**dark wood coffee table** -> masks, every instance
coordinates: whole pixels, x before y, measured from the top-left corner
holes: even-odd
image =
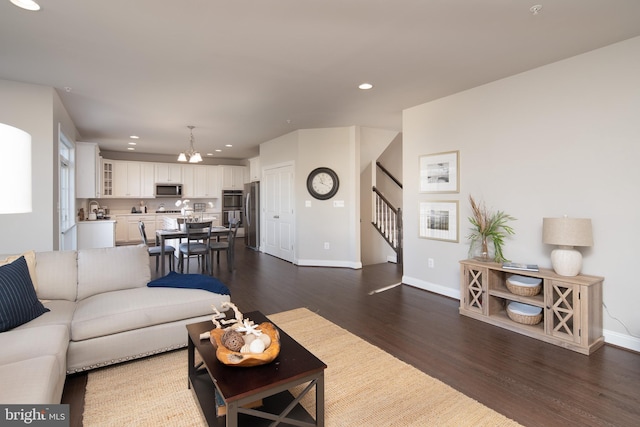
[[[189,387],[193,389],[209,426],[237,426],[241,424],[253,426],[271,425],[324,426],[324,376],[325,364],[280,329],[281,350],[279,356],[271,363],[254,367],[240,367],[226,366],[217,360],[215,350],[209,340],[200,340],[200,334],[214,328],[212,321],[206,321],[188,325],[188,365]],[[315,421],[299,403],[299,399],[315,388],[316,416]],[[216,388],[226,404],[227,416],[216,416],[215,393]],[[269,320],[261,313],[256,311],[243,315],[258,324]],[[308,383],[299,397],[295,399],[288,390],[298,385]],[[252,410],[241,406],[263,399],[263,406]],[[200,365],[195,365],[195,352],[196,348],[203,361]]]

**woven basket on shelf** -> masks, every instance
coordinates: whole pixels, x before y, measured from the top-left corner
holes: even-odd
[[[535,278],[523,276],[513,275],[506,280],[506,285],[509,291],[514,294],[522,296],[534,296],[539,294],[542,288],[542,280],[538,278]]]
[[[510,302],[506,308],[507,314],[510,319],[516,322],[527,325],[535,325],[541,322],[543,316],[542,309],[524,304],[514,302]],[[536,314],[524,314],[521,312],[523,307],[525,308],[525,311],[540,311]]]

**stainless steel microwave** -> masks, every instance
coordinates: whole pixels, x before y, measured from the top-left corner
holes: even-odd
[[[183,184],[156,184],[155,189],[155,197],[169,197],[178,198],[182,197],[183,191]]]

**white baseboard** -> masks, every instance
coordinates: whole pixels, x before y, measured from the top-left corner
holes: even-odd
[[[640,339],[629,335],[623,334],[616,332],[607,330],[603,330],[603,334],[605,338],[605,342],[614,345],[627,349],[638,352],[640,352]]]
[[[353,269],[362,269],[362,263],[360,262],[345,261],[333,260],[322,260],[302,259],[298,259],[296,262],[297,265],[302,266],[328,267],[352,268]]]
[[[403,276],[402,278],[402,282],[409,285],[425,290],[456,299],[460,300],[460,293],[459,289],[454,289],[440,285],[418,279],[413,277]]]

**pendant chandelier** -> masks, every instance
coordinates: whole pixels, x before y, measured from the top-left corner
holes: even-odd
[[[186,151],[184,151],[179,154],[178,161],[182,162],[197,163],[202,162],[203,160],[199,152],[194,149],[194,141],[193,130],[196,126],[187,126],[190,130],[190,148]]]

